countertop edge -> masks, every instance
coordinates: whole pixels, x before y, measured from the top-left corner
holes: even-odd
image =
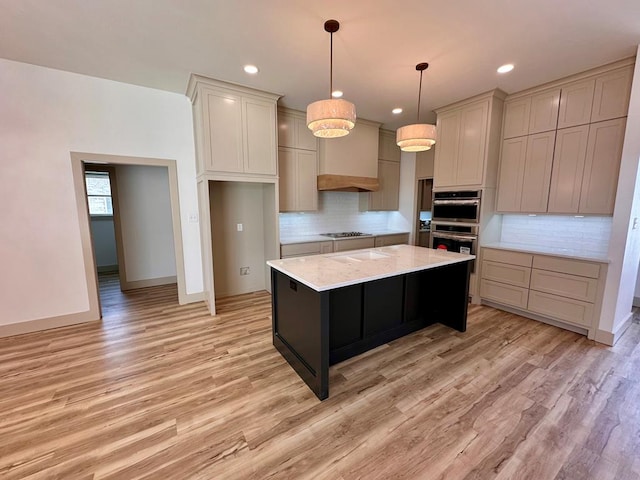
[[[551,250],[545,250],[544,247],[539,247],[506,243],[497,242],[479,246],[482,248],[490,248],[504,250],[516,251],[525,253],[543,255],[559,257],[607,264],[611,263],[611,260],[605,257],[590,256],[586,254],[575,252],[555,252]]]
[[[429,265],[425,265],[397,270],[393,272],[387,272],[366,277],[345,281],[323,286],[319,286],[283,268],[275,263],[287,259],[281,259],[269,260],[266,262],[269,267],[273,268],[299,282],[318,292],[326,291],[353,285],[411,273],[473,260],[477,258],[475,255],[465,255],[464,258],[454,259],[443,261]],[[318,255],[311,255],[311,257],[329,257],[337,254],[333,253]],[[374,251],[378,248],[368,248],[370,249],[354,250],[350,252]],[[348,252],[340,252],[339,255],[344,255],[350,253]]]

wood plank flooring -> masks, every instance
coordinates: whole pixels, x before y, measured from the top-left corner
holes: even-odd
[[[634,323],[613,349],[594,343],[579,335],[486,307],[471,306],[467,331],[464,335],[442,326],[433,326],[330,368],[330,398],[320,403],[271,345],[270,296],[265,292],[229,298],[220,303],[219,315],[210,318],[202,303],[178,307],[175,286],[147,288],[123,294],[114,288],[103,296],[104,322],[0,339],[0,479],[434,479],[640,479],[640,324]]]

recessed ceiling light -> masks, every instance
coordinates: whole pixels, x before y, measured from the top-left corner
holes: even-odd
[[[257,74],[259,70],[258,67],[257,67],[253,65],[245,65],[244,67],[244,71],[249,74]]]
[[[500,66],[497,70],[497,72],[502,74],[507,73],[513,70],[514,69],[514,65],[512,64],[507,64]]]
[[[403,109],[401,108],[394,108],[392,111],[393,114],[399,114],[403,112]]]
[[[335,98],[341,98],[343,96],[343,92],[339,90],[336,90],[332,92],[332,97]]]

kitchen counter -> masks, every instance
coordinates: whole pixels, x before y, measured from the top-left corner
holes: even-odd
[[[365,232],[369,235],[350,237],[334,238],[318,234],[310,235],[284,236],[280,238],[280,245],[286,245],[300,243],[307,243],[350,239],[392,235],[401,234],[407,234],[410,232],[404,231],[380,230],[372,231]]]
[[[313,289],[318,292],[427,269],[473,260],[476,256],[407,245],[392,246],[359,250],[267,261],[268,265]]]
[[[508,250],[534,254],[542,254],[546,255],[571,258],[579,260],[594,261],[602,263],[609,263],[610,261],[605,254],[600,254],[576,248],[571,248],[547,246],[536,246],[523,244],[504,242],[496,242],[483,245],[480,247]]]
[[[342,361],[435,323],[439,323],[462,332],[466,331],[466,322],[471,262],[475,256],[405,245],[391,246],[268,261],[271,268],[273,344],[321,401],[329,396],[329,366]]]

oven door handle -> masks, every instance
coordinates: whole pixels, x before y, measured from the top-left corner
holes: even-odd
[[[469,236],[456,234],[452,234],[436,232],[432,232],[432,238],[441,238],[457,240],[468,241],[476,241],[478,237],[474,236]]]
[[[433,202],[434,205],[479,205],[479,199],[463,200],[450,200],[434,199]]]

